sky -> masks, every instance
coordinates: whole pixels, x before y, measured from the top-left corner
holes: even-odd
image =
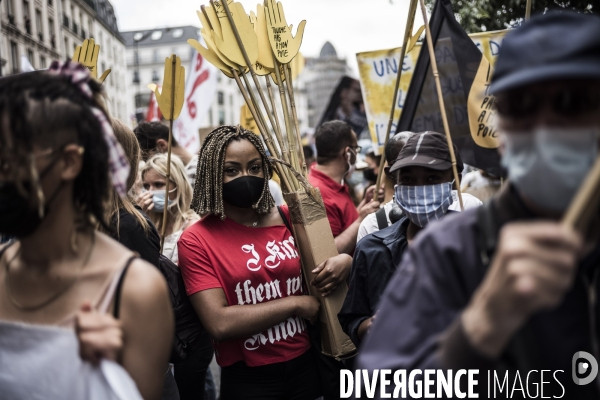
[[[301,51],[306,57],[317,56],[326,41],[330,41],[336,49],[340,58],[346,58],[353,71],[358,73],[355,55],[358,52],[391,48],[401,46],[408,12],[409,0],[361,0],[282,0],[288,25],[293,24],[295,28],[301,20],[307,20]],[[208,0],[110,0],[115,10],[120,31],[189,25],[201,27],[196,12],[201,4],[209,5]],[[239,0],[248,14],[250,10],[256,10],[257,0]],[[422,13],[418,8],[415,23],[415,30],[422,25]]]

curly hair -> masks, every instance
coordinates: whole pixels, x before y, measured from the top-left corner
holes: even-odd
[[[0,164],[4,174],[16,183],[22,192],[29,197],[31,207],[41,207],[44,201],[38,176],[34,166],[34,147],[59,151],[69,144],[76,144],[84,148],[82,168],[74,182],[73,195],[74,206],[82,213],[84,221],[91,224],[94,220],[105,227],[104,206],[109,194],[109,157],[107,145],[103,137],[101,123],[93,113],[92,108],[100,109],[108,117],[102,98],[102,88],[99,82],[91,80],[87,83],[93,94],[93,99],[85,95],[79,87],[71,83],[71,78],[63,75],[52,75],[44,71],[39,71],[0,78]]]
[[[206,138],[200,151],[192,203],[191,207],[201,216],[208,214],[219,215],[221,219],[225,219],[223,200],[223,178],[226,149],[231,141],[248,140],[257,150],[260,154],[263,162],[263,172],[265,179],[262,195],[253,207],[260,214],[268,213],[275,205],[269,189],[269,180],[272,175],[272,168],[260,138],[255,134],[238,126],[224,125],[212,131]]]

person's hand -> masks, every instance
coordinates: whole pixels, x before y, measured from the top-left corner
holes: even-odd
[[[96,44],[93,38],[84,40],[81,46],[77,46],[73,56],[72,61],[79,63],[86,67],[90,72],[91,78],[97,78],[97,66],[99,53],[100,49],[100,45]],[[106,78],[111,71],[111,69],[107,69],[98,80],[103,83]]]
[[[266,20],[271,48],[275,56],[279,62],[285,64],[291,62],[293,58],[297,55],[301,44],[306,23],[306,20],[301,21],[298,27],[297,32],[295,37],[292,36],[293,25],[287,25],[282,3],[274,0],[267,0],[266,7]]]
[[[352,259],[348,254],[340,254],[326,260],[315,268],[312,272],[315,276],[310,283],[311,285],[316,287],[324,298],[338,287],[340,283],[344,282],[347,278],[351,271]]]
[[[377,194],[377,201],[380,201],[378,202],[383,203],[385,199],[385,184],[383,180],[382,181],[380,184],[380,186],[379,190]]]
[[[297,309],[296,316],[309,320],[311,324],[315,323],[319,315],[320,307],[320,302],[316,297],[307,295],[300,296],[295,296],[297,303]]]
[[[489,357],[497,357],[511,337],[534,313],[556,307],[563,299],[565,294],[571,287],[576,273],[578,257],[582,249],[583,241],[579,234],[556,223],[546,222],[508,224],[501,230],[496,253],[486,277],[472,298],[470,304],[463,313],[462,318],[463,327],[473,346]]]
[[[154,208],[153,197],[153,193],[150,191],[148,191],[143,193],[138,197],[137,201],[137,205],[141,207],[143,212],[146,214]]]
[[[117,361],[119,355],[123,347],[123,334],[120,322],[108,314],[102,314],[92,308],[89,302],[84,302],[79,312],[76,317],[76,331],[79,343],[79,352],[82,359],[96,365],[103,359]]]
[[[359,218],[362,220],[368,215],[377,211],[380,207],[380,202],[373,200],[373,194],[376,186],[372,186],[367,189],[365,196],[363,200],[359,205],[357,210],[359,214]]]

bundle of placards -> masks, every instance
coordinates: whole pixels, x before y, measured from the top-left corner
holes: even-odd
[[[207,48],[194,39],[187,40],[203,57],[222,71],[226,76],[235,80],[272,158],[274,167],[281,180],[285,199],[289,207],[295,238],[300,252],[305,280],[309,281],[313,275],[311,271],[320,263],[338,254],[320,193],[308,183],[306,166],[301,145],[300,132],[294,97],[293,70],[292,65],[299,52],[306,20],[299,23],[296,35],[292,36],[292,25],[288,26],[281,1],[268,0],[262,5],[257,5],[257,11],[247,15],[241,3],[229,0],[220,2],[212,1],[197,12],[202,25],[201,34]],[[344,284],[324,299],[315,288],[309,285],[310,293],[321,298],[321,330],[323,353],[338,358],[348,357],[356,351],[355,347],[341,329],[337,317],[348,289]],[[279,102],[275,102],[275,85],[279,94]]]

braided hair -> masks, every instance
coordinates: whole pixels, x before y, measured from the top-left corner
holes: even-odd
[[[71,83],[70,77],[61,75],[53,75],[43,71],[36,71],[7,77],[0,79],[0,167],[4,176],[12,180],[29,199],[31,208],[38,207],[44,202],[39,180],[34,165],[33,147],[59,151],[69,144],[77,144],[84,149],[81,171],[74,182],[73,193],[73,201],[76,209],[80,211],[86,223],[97,222],[106,227],[104,215],[104,205],[109,193],[109,157],[107,144],[103,138],[101,123],[91,110],[92,107],[101,110],[107,115],[101,99],[102,90],[99,82],[92,80],[87,82],[94,98],[87,97],[79,87]]]
[[[269,180],[272,175],[272,169],[265,150],[259,137],[252,132],[237,126],[224,125],[212,131],[206,138],[200,151],[197,167],[197,172],[191,208],[202,216],[209,214],[219,215],[221,219],[225,219],[223,200],[223,183],[224,165],[226,150],[230,142],[236,140],[247,140],[251,142],[260,154],[263,162],[263,172],[265,180],[262,194],[257,203],[252,206],[259,214],[269,213],[275,204],[269,189]]]

